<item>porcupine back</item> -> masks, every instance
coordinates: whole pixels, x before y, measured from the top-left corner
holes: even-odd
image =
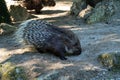
[[[80,55],[81,51],[81,47],[78,39],[74,33],[72,31],[58,27],[51,24],[47,22],[43,21],[36,19],[38,20],[28,20],[24,22],[21,25],[20,23],[20,27],[16,33],[16,36],[20,43],[22,44],[33,45],[33,46],[41,51],[41,49],[44,53],[44,51],[49,52],[49,51],[54,53],[55,55],[60,56],[61,56],[62,53],[62,58],[64,53],[66,54],[67,52],[71,54],[77,54],[79,53],[75,51],[78,50]],[[58,50],[58,54],[56,54],[56,53]],[[75,52],[77,53],[72,53]],[[61,50],[59,50],[60,48]],[[60,54],[59,52],[60,51]],[[64,52],[61,52],[62,51]]]

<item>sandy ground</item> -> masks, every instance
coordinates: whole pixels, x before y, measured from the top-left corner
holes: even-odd
[[[102,66],[97,60],[97,56],[100,54],[112,52],[119,52],[120,50],[120,27],[119,22],[120,24],[120,18],[115,21],[115,24],[114,22],[109,24],[103,23],[98,23],[89,25],[84,23],[84,20],[80,18],[75,19],[70,17],[71,16],[67,16],[67,14],[72,4],[72,2],[68,0],[57,0],[57,5],[54,7],[50,7],[52,8],[47,7],[42,10],[42,14],[37,14],[39,15],[34,14],[34,12],[30,12],[35,16],[38,17],[42,20],[45,20],[59,26],[71,29],[78,37],[81,43],[82,49],[82,54],[78,56],[69,56],[68,59],[69,60],[63,61],[56,57],[52,55],[48,54],[33,53],[27,52],[29,53],[24,53],[24,51],[25,49],[18,48],[14,42],[13,36],[12,35],[8,36],[0,36],[0,62],[2,63],[9,62],[9,61],[18,65],[26,67],[27,71],[30,76],[30,80],[34,80],[32,79],[39,76],[50,71],[59,71],[61,75],[59,77],[65,77],[62,79],[63,78],[58,78],[58,80],[120,80],[120,74],[118,73],[113,73],[109,72],[106,68],[102,67]]]

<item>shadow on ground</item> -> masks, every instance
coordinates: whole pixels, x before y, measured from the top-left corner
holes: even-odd
[[[61,10],[42,10],[41,13],[37,14],[36,14],[34,10],[28,12],[31,14],[40,15],[49,15],[61,13],[65,12],[67,11]]]

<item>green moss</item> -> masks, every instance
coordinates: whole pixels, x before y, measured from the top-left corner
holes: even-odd
[[[4,63],[6,64],[2,64],[0,68],[1,79],[0,80],[28,80],[27,77],[26,72],[25,74],[25,69],[22,67],[18,67],[10,63]]]
[[[112,53],[108,53],[102,54],[98,56],[98,60],[102,65],[110,68],[110,70],[114,71],[117,72],[115,71],[120,71],[120,52],[114,52]]]
[[[113,54],[105,53],[106,54],[102,54],[98,56],[98,59],[101,64],[105,66],[110,67],[114,65],[114,55]]]

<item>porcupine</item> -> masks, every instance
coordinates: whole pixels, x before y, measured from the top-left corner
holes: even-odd
[[[64,60],[68,59],[64,56],[69,55],[77,55],[81,54],[81,47],[80,42],[77,36],[70,30],[63,28],[61,28],[50,23],[37,19],[32,19],[28,20],[24,22],[19,25],[19,29],[17,30],[15,34],[17,41],[18,41],[22,44],[31,45],[33,45],[38,52],[49,52],[59,57],[60,59]]]

